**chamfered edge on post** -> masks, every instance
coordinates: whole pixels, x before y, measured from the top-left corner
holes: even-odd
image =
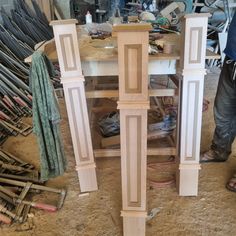
[[[68,19],[64,20],[55,20],[50,22],[50,24],[51,26],[56,25],[63,25],[70,24],[74,24],[78,23],[78,20],[74,19]]]
[[[113,26],[113,32],[136,32],[145,31],[149,31],[153,29],[151,25],[152,24],[146,24],[148,23],[142,24],[137,23],[134,23],[130,24],[121,24]]]
[[[209,13],[191,13],[193,14],[188,14],[184,15],[184,18],[192,18],[205,17],[209,17],[212,15]]]

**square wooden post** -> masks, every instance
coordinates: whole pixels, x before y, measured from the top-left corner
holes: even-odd
[[[129,25],[119,25],[114,27],[114,31],[117,32],[118,42],[118,56],[119,78],[119,97],[118,108],[120,112],[121,142],[121,163],[122,185],[122,209],[121,214],[123,217],[123,228],[124,236],[145,236],[145,225],[147,213],[146,210],[146,182],[147,148],[147,111],[149,108],[148,83],[148,41],[149,39],[148,32],[152,27],[147,24],[131,24]]]
[[[202,118],[202,108],[204,84],[204,77],[206,73],[205,66],[206,46],[207,28],[208,18],[210,14],[188,14],[190,15],[185,15],[182,23],[181,40],[181,52],[180,69],[182,73],[182,79],[180,89],[181,97],[179,115],[180,115],[179,144],[179,157],[180,161],[178,173],[179,194],[182,196],[196,196],[198,193],[198,178],[200,167],[199,161],[200,153],[201,124]]]
[[[79,178],[81,192],[93,191],[98,189],[96,175],[95,166],[92,143],[88,115],[85,93],[84,86],[84,77],[82,73],[78,40],[76,28],[77,20],[69,20],[53,21],[50,23],[53,27],[58,58],[61,72],[61,79],[63,86],[65,97],[68,116],[76,163],[76,168]]]

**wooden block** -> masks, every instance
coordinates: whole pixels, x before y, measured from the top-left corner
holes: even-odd
[[[80,166],[76,167],[76,168],[80,182],[80,188],[81,192],[85,192],[96,191],[98,188],[97,183],[96,172],[94,171],[96,166],[93,164],[91,165]]]
[[[145,236],[146,221],[146,217],[147,217],[145,212],[142,212],[139,214],[138,215],[136,211],[134,214],[125,214],[125,212],[122,212],[123,220],[123,231],[124,231],[126,236],[134,236],[132,235],[139,236]]]
[[[179,193],[180,196],[197,196],[198,194],[198,186],[199,170],[201,169],[199,164],[193,165],[185,164],[181,164],[179,165],[179,169],[177,172],[177,186]]]
[[[129,33],[135,32],[136,34],[141,32],[145,32],[145,33],[152,30],[153,29],[151,25],[152,24],[143,23],[145,24],[139,24],[134,23],[130,24],[121,24],[113,26],[113,31],[116,32],[128,32],[129,36],[129,38],[131,34]],[[136,38],[136,41],[140,40]],[[122,36],[121,33],[120,36]]]

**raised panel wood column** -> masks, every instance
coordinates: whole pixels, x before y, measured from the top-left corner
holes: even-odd
[[[118,108],[120,112],[121,142],[121,163],[122,185],[122,208],[121,215],[123,218],[123,228],[124,236],[145,236],[145,223],[147,214],[146,207],[146,175],[147,153],[147,111],[149,108],[148,83],[148,32],[152,27],[147,24],[131,24],[129,25],[119,25],[114,27],[114,31],[117,32],[118,42],[118,56],[119,78],[119,97]]]
[[[180,161],[178,173],[179,194],[182,196],[196,196],[198,193],[198,178],[200,167],[199,161],[200,153],[201,124],[202,118],[202,108],[204,84],[204,77],[206,73],[205,66],[207,26],[209,14],[190,14],[185,16],[182,23],[181,42],[182,47],[181,52],[180,69],[182,73],[182,79],[180,89],[181,98],[179,114],[180,115],[179,144],[179,153]]]
[[[98,189],[97,184],[96,174],[92,143],[88,115],[85,93],[84,86],[84,77],[82,73],[78,41],[76,27],[77,20],[62,20],[60,21],[53,21],[49,24],[53,26],[57,53],[61,72],[61,79],[64,91],[69,122],[73,145],[76,163],[76,168],[79,178],[81,192],[93,191]]]

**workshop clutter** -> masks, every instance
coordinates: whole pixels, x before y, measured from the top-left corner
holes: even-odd
[[[24,1],[16,0],[14,3],[14,9],[9,13],[2,7],[0,11],[2,22],[0,25],[0,88],[0,144],[2,144],[10,134],[15,136],[20,134],[25,136],[32,132],[32,126],[26,122],[23,118],[32,116],[32,96],[29,81],[29,77],[30,71],[29,64],[24,63],[24,59],[29,56],[34,52],[34,48],[37,43],[48,40],[53,38],[53,32],[45,16],[41,11],[36,1],[34,0],[31,2],[33,9],[30,8]],[[55,88],[60,87],[59,70],[57,66],[55,66],[57,73],[51,80]]]
[[[99,23],[108,22],[112,25],[119,23],[148,22],[152,24],[153,28],[153,32],[160,33],[168,33],[170,32],[179,34],[181,30],[181,19],[185,14],[194,13],[211,13],[208,23],[207,48],[215,53],[220,53],[222,57],[221,61],[217,59],[207,61],[207,65],[211,68],[213,65],[220,66],[224,59],[224,55],[223,51],[225,46],[226,40],[227,29],[232,17],[232,12],[234,12],[235,4],[233,0],[208,0],[204,1],[194,0],[196,1],[188,0],[162,0],[156,1],[152,0],[132,1],[109,1],[113,3],[106,5],[105,3],[110,2],[106,0],[101,0],[99,1],[95,1],[96,15],[100,19],[94,21]],[[173,46],[168,41],[168,45],[159,44],[159,41],[150,41],[149,52],[150,54],[163,53],[169,54],[173,53]]]
[[[104,137],[110,137],[116,135],[120,133],[120,122],[119,113],[117,112],[111,112],[102,117],[98,122],[99,127],[101,132]],[[169,132],[169,131],[173,131],[176,127],[176,114],[170,113],[172,114],[168,114],[163,117],[163,121],[154,124],[150,124],[148,128],[150,130],[148,131],[153,131],[157,129],[158,129]]]
[[[10,153],[0,148],[0,222],[5,224],[9,224],[13,222],[22,223],[26,221],[30,212],[31,207],[49,212],[55,212],[60,209],[63,205],[66,194],[66,190],[49,187],[44,186],[44,182],[40,181],[40,176],[39,171],[35,170],[34,166],[28,163],[23,161],[17,157]],[[45,203],[44,201],[32,200],[36,197],[41,194],[42,190],[48,193],[52,193],[60,195],[58,196],[57,204]]]
[[[84,25],[87,11],[89,11],[93,18],[93,23],[89,23],[84,26],[92,38],[104,39],[112,35],[112,26],[121,23],[132,23],[147,22],[153,25],[153,29],[152,34],[156,33],[161,34],[173,33],[180,34],[182,18],[185,14],[194,13],[202,13],[211,12],[208,23],[208,31],[207,48],[211,51],[222,54],[222,59],[207,60],[207,64],[211,67],[214,65],[220,66],[224,56],[223,52],[225,40],[225,33],[227,33],[227,27],[231,19],[231,16],[235,6],[234,5],[233,0],[209,0],[205,1],[179,0],[163,0],[155,1],[151,0],[133,1],[118,1],[100,0],[95,2],[95,4],[81,1],[75,1],[76,11],[75,16],[79,23]],[[167,54],[172,54],[177,51],[175,47],[180,43],[167,42],[164,44],[156,39],[150,38],[149,47],[149,53],[152,54],[162,53]]]
[[[120,133],[120,122],[119,113],[117,112],[111,112],[102,117],[98,122],[99,127],[101,132],[104,137],[108,137],[116,135]]]

